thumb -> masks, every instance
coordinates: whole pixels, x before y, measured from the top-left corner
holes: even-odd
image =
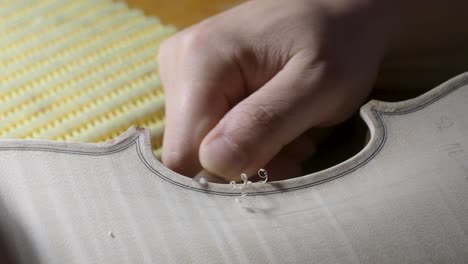
[[[241,173],[252,175],[271,160],[285,146],[313,126],[320,126],[328,122],[334,122],[333,118],[338,109],[343,107],[342,101],[336,99],[337,93],[332,84],[324,80],[324,68],[320,66],[312,67],[302,59],[293,57],[281,71],[261,88],[239,103],[227,113],[202,141],[199,151],[200,164],[207,170],[227,180],[238,179]]]

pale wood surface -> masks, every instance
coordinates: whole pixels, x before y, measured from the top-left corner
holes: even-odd
[[[362,108],[362,115],[373,132],[366,148],[350,159],[330,169],[298,178],[266,183],[252,183],[245,187],[246,196],[241,198],[241,190],[232,188],[230,184],[200,183],[169,170],[155,159],[149,144],[149,131],[132,128],[115,140],[97,145],[46,141],[24,141],[0,140],[0,234],[8,243],[7,252],[11,252],[12,259],[0,263],[195,263],[334,263],[467,263],[468,257],[468,119],[468,72],[413,100],[394,104],[372,101]]]

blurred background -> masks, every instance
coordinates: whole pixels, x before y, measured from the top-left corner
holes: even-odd
[[[243,2],[242,0],[215,0],[217,1],[209,0],[127,0],[129,6],[142,9],[146,14],[159,17],[164,24],[171,24],[175,26],[179,29],[182,29],[189,26],[217,13],[221,12]]]

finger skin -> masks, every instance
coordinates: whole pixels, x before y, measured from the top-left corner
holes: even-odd
[[[200,160],[203,167],[209,171],[228,179],[237,177],[242,172],[251,174],[268,163],[287,145],[311,127],[319,127],[326,123],[332,122],[337,123],[348,117],[362,103],[359,98],[365,98],[370,89],[361,90],[361,94],[353,94],[359,99],[353,100],[345,100],[347,97],[337,96],[337,91],[343,92],[334,87],[335,83],[326,80],[325,71],[320,65],[310,68],[304,67],[302,58],[296,60],[292,59],[285,68],[263,87],[238,104],[226,114],[216,127],[211,131],[203,141],[200,148]],[[334,116],[328,116],[333,112]]]
[[[162,161],[167,167],[184,175],[193,176],[202,168],[199,162],[198,153],[199,146],[203,138],[217,123],[230,108],[231,98],[227,97],[224,91],[226,89],[236,91],[237,87],[241,86],[242,78],[235,65],[218,57],[215,51],[198,44],[203,42],[200,37],[195,37],[182,33],[187,40],[170,42],[161,48],[159,59],[160,68],[166,99],[166,123],[163,141]]]
[[[162,156],[163,163],[175,171],[191,177],[203,169],[228,181],[239,177],[241,173],[253,174],[272,160],[290,143],[310,128],[330,126],[343,121],[354,113],[364,101],[374,80],[382,54],[383,40],[378,16],[370,15],[374,7],[372,2],[353,0],[305,0],[275,1],[260,0],[247,2],[229,11],[211,18],[176,35],[161,48],[159,59],[162,80],[166,94],[166,124]],[[303,157],[297,156],[291,164],[297,163]]]

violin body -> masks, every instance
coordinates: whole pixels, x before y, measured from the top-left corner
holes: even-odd
[[[282,181],[250,184],[244,191],[246,196],[240,198],[240,191],[227,184],[201,183],[175,173],[164,167],[152,154],[148,130],[133,128],[112,141],[101,143],[68,143],[38,140],[0,140],[0,240],[5,257],[21,263],[430,263],[468,263],[468,74],[463,74],[414,99],[398,103],[370,102],[361,109],[361,115],[369,127],[370,140],[363,150],[343,163],[316,173]]]

